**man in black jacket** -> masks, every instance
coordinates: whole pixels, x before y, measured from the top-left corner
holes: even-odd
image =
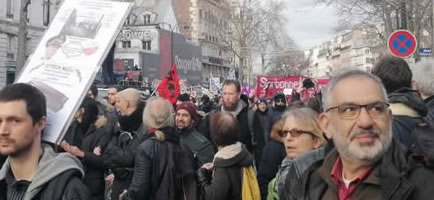
[[[195,129],[194,125],[197,118],[197,111],[194,105],[188,102],[184,102],[176,106],[176,111],[175,120],[176,130],[179,135],[181,143],[187,147],[193,154],[196,165],[195,167],[198,168],[204,164],[212,161],[214,157],[215,152],[214,147],[209,140]]]
[[[255,121],[253,116],[249,123],[249,113],[250,111],[247,104],[240,100],[241,94],[241,88],[240,83],[236,80],[226,80],[223,84],[223,102],[222,106],[213,112],[212,112],[205,118],[199,131],[203,134],[210,140],[210,116],[216,112],[227,112],[233,114],[237,119],[239,126],[239,141],[244,144],[251,153],[255,152],[254,151],[254,146],[260,143],[264,143],[263,135],[258,123],[252,123]]]
[[[434,63],[432,59],[423,61],[417,63],[415,67],[412,69],[413,75],[413,88],[418,91],[424,101],[426,106],[428,110],[428,112],[425,118],[427,120],[429,120],[434,121],[434,67]]]
[[[31,85],[20,83],[5,87],[0,93],[0,154],[9,156],[0,171],[0,200],[42,199],[63,200],[79,200],[88,198],[88,192],[81,180],[84,174],[80,161],[72,155],[65,153],[55,153],[51,146],[47,144],[41,145],[41,136],[46,124],[46,101],[44,95],[36,88]]]
[[[112,187],[111,199],[115,200],[119,199],[119,195],[131,185],[134,165],[134,158],[137,148],[145,139],[149,138],[148,130],[143,124],[142,117],[144,106],[140,101],[140,94],[138,90],[132,88],[128,88],[118,93],[116,97],[116,106],[120,113],[118,120],[120,127],[120,131],[116,133],[108,145],[106,149],[102,149],[103,152],[102,157],[104,161],[104,165],[112,171],[114,175],[114,179]]]
[[[333,140],[336,148],[332,150],[323,158],[313,163],[294,184],[299,184],[299,190],[291,190],[287,195],[288,199],[306,200],[329,199],[386,199],[415,200],[430,199],[434,194],[428,187],[434,183],[434,174],[423,167],[403,146],[392,139],[392,114],[388,106],[387,94],[379,79],[363,71],[353,70],[337,75],[331,79],[324,93],[323,100],[325,112],[320,115],[320,124],[326,135]]]
[[[287,107],[287,100],[285,94],[281,93],[276,93],[273,100],[273,105],[268,112],[268,114],[270,118],[270,122],[271,126],[268,128],[270,128],[271,131],[271,127],[272,126],[279,120],[286,109]]]
[[[390,56],[382,58],[373,69],[372,73],[380,78],[387,92],[389,101],[393,116],[392,128],[393,130],[393,137],[398,141],[405,145],[410,150],[415,143],[412,135],[411,134],[416,125],[423,122],[422,117],[426,116],[427,110],[426,105],[417,91],[412,89],[412,73],[406,61],[400,58]]]

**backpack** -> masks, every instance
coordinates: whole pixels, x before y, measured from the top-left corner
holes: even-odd
[[[413,129],[411,133],[411,134],[414,139],[414,143],[415,144],[410,147],[410,151],[423,156],[425,161],[426,166],[430,168],[434,168],[434,121],[430,121],[423,119],[423,122],[417,124]]]
[[[152,199],[157,200],[187,200],[191,199],[195,200],[196,191],[191,189],[191,185],[197,186],[194,177],[194,172],[192,160],[192,156],[188,153],[189,151],[185,146],[172,144],[168,142],[161,142],[155,141],[153,147],[154,156],[152,163],[152,168],[153,172],[152,177],[152,189],[153,193]],[[188,177],[194,178],[192,180]]]
[[[259,187],[255,172],[252,166],[248,167],[243,167],[242,170],[242,200],[260,200],[261,198]]]

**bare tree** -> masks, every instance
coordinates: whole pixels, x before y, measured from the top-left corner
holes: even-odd
[[[274,56],[273,60],[272,65],[267,73],[267,75],[275,76],[280,77],[284,77],[301,74],[301,72],[309,66],[308,60],[305,59],[304,52],[300,50],[290,50],[292,51],[287,51],[280,54]]]
[[[284,27],[288,21],[284,15],[285,5],[285,1],[271,1],[249,0],[238,0],[236,6],[232,7],[232,13],[227,26],[222,26],[219,32],[220,38],[224,38],[223,42],[229,51],[232,51],[236,57],[240,60],[240,71],[244,74],[250,75],[252,70],[251,65],[253,58],[261,58],[262,73],[272,68],[278,66],[276,63],[285,51],[296,48],[296,45],[287,33]]]
[[[335,6],[338,10],[340,12],[341,20],[339,24],[343,24],[346,26],[337,27],[336,31],[340,31],[349,27],[355,24],[368,24],[375,25],[382,24],[385,28],[382,30],[377,30],[378,35],[382,42],[386,43],[389,36],[394,30],[401,29],[407,29],[412,32],[413,32],[418,41],[424,41],[423,32],[426,31],[432,36],[433,35],[432,20],[433,13],[432,9],[432,0],[353,0],[317,0],[317,3],[326,3],[324,4]],[[426,43],[431,43],[429,39]],[[415,54],[416,58],[419,55]]]

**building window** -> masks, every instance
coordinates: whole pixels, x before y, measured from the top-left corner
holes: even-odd
[[[365,53],[368,54],[369,53],[369,49],[365,49]]]
[[[366,64],[370,64],[371,60],[370,58],[366,58]]]
[[[202,9],[200,9],[199,12],[199,18],[201,21],[203,16],[202,15]]]
[[[144,18],[144,24],[150,24],[151,22],[151,15],[148,14],[143,16]]]
[[[6,18],[9,18],[10,19],[14,17],[14,0],[6,0]]]
[[[131,48],[131,41],[122,41],[122,48]]]
[[[130,15],[126,18],[125,23],[125,25],[130,25],[132,20],[132,16]]]
[[[15,36],[11,34],[7,34],[7,42],[6,47],[7,57],[11,59],[14,59],[15,42]]]
[[[15,80],[15,72],[13,71],[7,71],[6,78],[6,83],[9,84],[13,84]]]
[[[146,50],[151,50],[151,41],[142,41],[142,48]]]
[[[27,56],[31,54],[32,54],[32,40],[31,38],[27,38],[26,43],[26,56]]]
[[[50,21],[50,4],[49,0],[44,0],[43,5],[43,24],[44,26],[48,26]]]
[[[366,67],[366,72],[370,73],[371,72],[371,68],[370,67]]]

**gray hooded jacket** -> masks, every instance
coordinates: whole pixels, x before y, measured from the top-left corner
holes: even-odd
[[[42,144],[42,156],[40,160],[37,172],[28,188],[24,197],[24,200],[32,200],[40,194],[42,198],[45,196],[53,196],[45,194],[49,189],[57,190],[62,187],[59,183],[65,183],[62,189],[63,189],[62,199],[87,199],[88,192],[86,188],[80,180],[84,175],[81,162],[75,157],[68,153],[55,153],[53,149],[47,144]],[[0,182],[4,182],[7,174],[9,173],[10,167],[9,159],[7,159],[0,171]],[[74,172],[74,175],[70,175],[59,181],[63,174],[72,174],[64,172]],[[0,189],[0,200],[2,200],[2,196],[5,196],[6,190],[4,189]],[[56,178],[56,184],[49,184]],[[60,191],[49,191],[49,193],[57,193]]]

